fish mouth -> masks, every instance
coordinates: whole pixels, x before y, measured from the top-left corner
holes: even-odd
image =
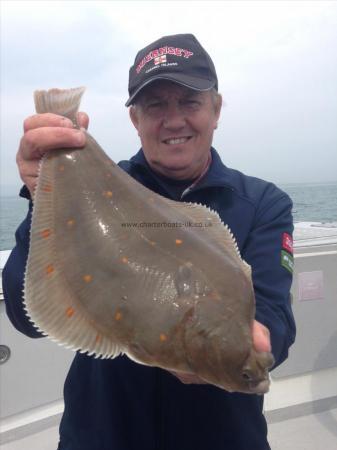
[[[248,384],[249,392],[253,394],[261,394],[259,395],[265,394],[269,391],[270,383],[270,379],[268,378],[265,379],[257,381],[250,381]]]
[[[172,137],[165,139],[162,140],[162,144],[163,143],[167,145],[179,145],[184,144],[189,141],[192,137],[193,136],[183,136],[179,137]]]

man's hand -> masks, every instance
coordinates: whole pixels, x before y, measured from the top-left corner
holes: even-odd
[[[62,148],[82,148],[85,144],[85,135],[82,131],[75,129],[73,124],[70,119],[57,115],[48,113],[46,114],[37,114],[27,118],[24,122],[24,134],[21,140],[16,159],[21,178],[30,192],[32,199],[34,192],[38,175],[39,161],[44,154],[49,151]],[[85,113],[77,113],[77,120],[80,127],[88,128],[89,118]]]
[[[268,328],[259,322],[255,320],[254,319],[253,328],[253,343],[254,347],[257,352],[271,352],[270,332],[269,332]]]
[[[254,347],[257,352],[271,352],[270,332],[269,332],[268,328],[263,325],[255,320],[254,319],[252,334],[253,332],[253,343]],[[182,383],[187,384],[208,384],[204,380],[198,377],[197,375],[179,372],[170,371],[173,375],[177,377]]]

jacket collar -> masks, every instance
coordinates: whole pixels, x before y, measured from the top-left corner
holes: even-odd
[[[235,190],[230,171],[222,162],[220,157],[216,150],[211,146],[211,152],[212,160],[209,168],[207,172],[204,176],[192,190],[195,191],[203,188],[214,187],[226,187],[232,190]],[[155,173],[150,167],[146,160],[142,148],[130,159],[130,164],[141,166],[147,173],[153,177],[157,178]]]

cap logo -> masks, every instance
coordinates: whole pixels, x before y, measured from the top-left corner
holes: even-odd
[[[154,58],[154,63],[155,65],[162,64],[167,62],[166,59],[166,55],[162,55],[164,56],[160,56],[156,58]]]
[[[136,69],[137,75],[142,69],[149,61],[154,60],[155,65],[166,63],[166,55],[169,54],[174,55],[180,57],[188,58],[193,55],[193,52],[185,49],[165,46],[158,49],[156,49],[150,52],[141,60]]]

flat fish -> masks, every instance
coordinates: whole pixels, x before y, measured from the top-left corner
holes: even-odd
[[[24,304],[28,316],[36,328],[51,339],[75,351],[102,358],[114,358],[123,353],[138,363],[174,371],[195,374],[207,382],[226,390],[248,393],[263,393],[269,390],[268,368],[273,364],[272,353],[258,353],[253,349],[252,328],[255,311],[255,303],[250,266],[243,261],[232,233],[215,212],[199,204],[178,202],[162,197],[140,184],[116,165],[87,132],[87,143],[84,149],[62,149],[50,152],[42,158],[34,200],[29,252],[24,281]],[[70,118],[74,123],[84,88],[65,90],[35,91],[36,113],[52,112]],[[191,227],[176,225],[192,223],[207,225]]]

